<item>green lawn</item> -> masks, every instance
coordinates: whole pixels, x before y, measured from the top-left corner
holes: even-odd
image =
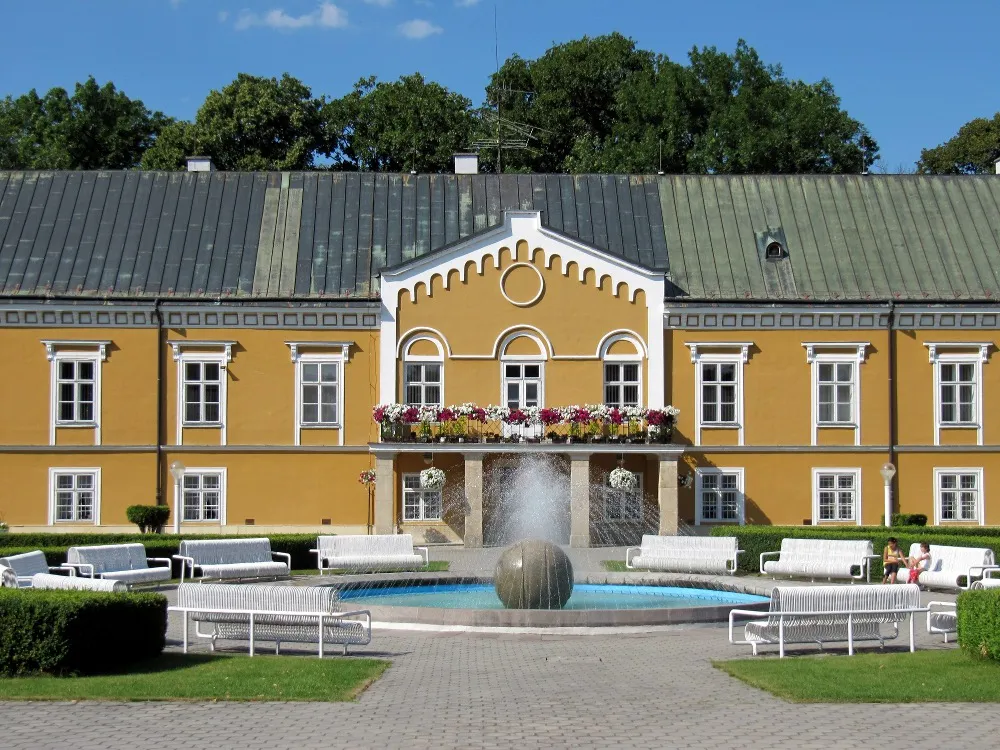
[[[606,571],[613,572],[630,572],[633,570],[626,567],[624,561],[616,560],[604,560],[600,562]]]
[[[78,677],[35,676],[0,680],[0,700],[103,700],[126,701],[164,700],[301,701],[350,701],[358,696],[389,667],[389,661],[363,658],[313,658],[294,656],[244,656],[164,654],[155,659],[133,666],[128,673]]]
[[[1000,663],[974,660],[957,649],[895,653],[863,653],[852,656],[836,655],[781,658],[768,657],[712,662],[715,667],[753,686],[767,691],[778,697],[797,702],[879,703],[884,702],[1000,702]]]

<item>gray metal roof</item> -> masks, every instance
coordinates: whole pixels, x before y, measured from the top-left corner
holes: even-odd
[[[544,225],[603,250],[652,268],[669,268],[671,294],[695,299],[760,300],[988,300],[1000,297],[1000,176],[795,176],[419,175],[328,173],[0,172],[0,296],[154,297],[337,298],[376,296],[378,271],[444,247],[502,223],[505,209],[540,210]],[[763,250],[772,240],[783,244],[788,257],[766,261]]]

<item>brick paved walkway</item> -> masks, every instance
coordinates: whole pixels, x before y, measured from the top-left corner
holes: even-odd
[[[207,704],[0,703],[0,748],[95,748],[212,748],[413,748],[747,748],[869,748],[891,744],[908,748],[997,748],[996,728],[988,723],[989,706],[929,704],[901,708],[878,705],[795,705],[748,687],[712,668],[709,660],[745,655],[750,650],[729,646],[722,626],[675,626],[629,635],[477,634],[377,631],[372,646],[357,652],[392,659],[393,667],[354,704]],[[939,640],[920,635],[921,647],[942,647]],[[172,621],[169,635],[176,645],[180,627]]]

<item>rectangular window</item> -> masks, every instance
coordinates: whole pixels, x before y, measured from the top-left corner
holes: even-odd
[[[542,366],[538,363],[517,363],[503,362],[503,395],[505,405],[512,409],[521,409],[534,406],[541,406],[542,392]]]
[[[429,405],[443,406],[442,381],[442,363],[406,363],[404,367],[405,381],[405,402],[414,406]]]
[[[300,366],[301,422],[303,426],[334,426],[339,424],[339,399],[340,361],[301,361]]]
[[[95,403],[97,359],[79,359],[57,358],[56,365],[57,424],[89,424],[95,422]]]
[[[855,522],[860,518],[859,503],[860,470],[856,469],[846,470],[823,470],[814,472],[814,508],[813,512],[814,522]]]
[[[417,521],[440,520],[442,513],[442,499],[440,490],[421,490],[419,473],[403,474],[403,521]]]
[[[982,469],[943,469],[935,471],[937,488],[938,516],[939,522],[964,522],[981,523],[982,515]]]
[[[702,391],[701,395],[702,423],[709,425],[727,425],[736,424],[737,414],[738,364],[725,362],[701,362],[701,371]]]
[[[855,364],[850,362],[817,362],[817,416],[819,425],[849,425],[854,423],[855,373]]]
[[[50,473],[50,516],[53,522],[87,522],[98,523],[99,487],[99,470],[95,469],[78,470],[74,469],[52,469]]]
[[[970,362],[939,362],[940,412],[940,424],[957,425],[975,425],[977,421],[977,364]]]
[[[222,518],[224,479],[222,472],[213,470],[200,471],[196,470],[186,470],[182,480],[182,496],[183,518],[184,522],[210,522],[219,523]]]
[[[604,367],[604,404],[621,409],[626,406],[638,406],[640,402],[640,363],[615,363],[605,362]]]
[[[221,425],[221,410],[222,364],[217,361],[208,361],[189,360],[182,362],[184,409],[184,425]]]
[[[743,489],[743,469],[697,469],[696,474],[696,485],[697,523],[743,523],[744,514]]]
[[[641,522],[643,518],[643,473],[637,473],[638,481],[637,488],[630,490],[614,489],[606,484],[603,488],[604,502],[604,520],[610,522]]]

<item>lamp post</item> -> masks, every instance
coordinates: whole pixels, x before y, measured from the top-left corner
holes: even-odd
[[[175,459],[170,465],[169,470],[171,475],[174,480],[175,495],[174,502],[174,515],[173,530],[176,535],[180,533],[181,486],[181,484],[186,466],[180,461]]]
[[[891,492],[891,484],[897,468],[890,462],[886,462],[880,469],[880,473],[884,481],[884,521],[886,527],[891,527],[892,523],[891,518],[892,505]]]

